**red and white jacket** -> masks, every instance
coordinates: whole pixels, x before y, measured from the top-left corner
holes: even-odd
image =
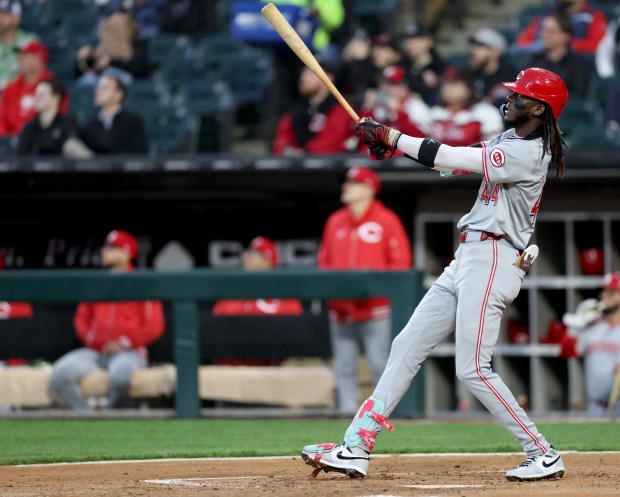
[[[362,218],[354,220],[348,207],[341,208],[328,218],[324,231],[318,257],[319,268],[337,270],[364,269],[386,270],[411,268],[413,262],[411,246],[401,221],[395,213],[387,208],[379,200],[374,200]],[[334,322],[357,322],[390,317],[389,300],[385,297],[373,297],[365,299],[345,300],[333,300],[329,301],[330,320]]]
[[[113,341],[128,349],[142,349],[157,340],[164,333],[165,323],[162,303],[158,301],[120,301],[116,302],[96,302],[79,304],[74,319],[74,327],[77,336],[86,347],[94,350],[101,351],[106,343]]]
[[[302,315],[302,306],[300,301],[295,299],[261,299],[251,300],[230,299],[217,301],[212,310],[214,316],[265,316],[270,315],[274,316],[297,315]]]
[[[503,121],[497,109],[484,101],[469,108],[457,109],[450,109],[440,106],[436,106],[431,109],[431,127],[430,136],[444,144],[455,147],[464,146],[493,138],[504,131]]]

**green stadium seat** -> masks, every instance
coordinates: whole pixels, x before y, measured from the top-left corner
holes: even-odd
[[[396,5],[396,0],[357,0],[352,3],[353,16],[382,16],[388,11],[392,10]]]
[[[181,56],[186,59],[187,55],[187,51],[191,49],[191,40],[186,36],[167,33],[161,33],[147,40],[148,45],[149,57],[152,64],[158,67],[163,63],[171,56]]]
[[[160,104],[151,104],[149,106],[133,110],[140,113],[145,123],[150,146],[152,153],[171,153],[190,152],[189,148],[192,141],[192,137],[195,132],[195,117],[191,115],[185,114],[183,110],[178,109],[170,105]]]
[[[160,68],[155,72],[154,77],[157,81],[167,84],[173,93],[180,87],[192,81],[201,81],[204,77],[204,69],[199,60],[185,56],[179,56],[174,54],[167,57],[163,62]]]
[[[567,144],[571,148],[620,148],[620,142],[618,142],[618,138],[613,136],[603,125],[595,125],[586,123],[572,129],[564,138]]]
[[[468,68],[470,56],[469,53],[456,53],[449,55],[445,56],[445,60],[448,65],[459,69],[463,70]]]
[[[263,100],[265,89],[273,79],[274,75],[274,69],[270,58],[244,54],[244,55],[228,59],[226,63],[219,71],[218,76],[227,83],[238,105],[259,103]]]

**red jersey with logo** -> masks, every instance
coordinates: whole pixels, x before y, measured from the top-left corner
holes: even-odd
[[[36,112],[34,98],[36,88],[41,81],[54,77],[50,70],[46,69],[38,80],[32,84],[28,84],[21,75],[7,84],[2,93],[0,101],[0,135],[9,136],[14,136],[18,135],[24,124],[31,120],[36,116]],[[68,100],[65,96],[61,103],[60,110],[60,114],[66,114],[68,110]]]
[[[85,346],[93,350],[101,351],[106,343],[113,341],[120,343],[123,347],[138,349],[150,344],[159,338],[163,333],[165,326],[163,308],[160,301],[119,301],[117,302],[104,302],[82,303],[78,306],[74,320],[76,335]]]
[[[413,260],[411,246],[401,221],[395,213],[387,208],[378,200],[373,200],[367,212],[359,219],[355,220],[347,206],[333,213],[328,219],[324,230],[318,258],[319,268],[336,270],[359,269],[371,269],[382,270],[411,268]],[[338,322],[355,322],[390,317],[389,300],[383,296],[365,299],[345,300],[333,300],[329,302],[330,320]]]
[[[271,299],[239,300],[231,299],[229,300],[221,300],[216,303],[213,308],[213,314],[216,316],[264,316],[271,315],[275,316],[294,315],[302,315],[302,306],[300,301],[295,299]]]

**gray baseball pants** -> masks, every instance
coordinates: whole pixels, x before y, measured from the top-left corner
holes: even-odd
[[[461,244],[455,254],[455,258],[431,287],[415,310],[407,325],[394,340],[386,368],[372,396],[386,402],[386,417],[392,412],[409,387],[422,363],[438,343],[455,330],[456,372],[458,378],[523,447],[527,455],[537,455],[546,452],[550,446],[498,375],[491,368],[492,351],[498,339],[501,318],[506,307],[518,295],[525,272],[513,265],[518,256],[516,249],[506,242],[487,239],[483,241],[473,241]]]
[[[134,371],[147,365],[147,359],[133,350],[126,350],[111,356],[86,348],[81,348],[70,352],[63,356],[52,366],[51,381],[52,388],[65,405],[77,410],[87,410],[91,408],[82,394],[79,385],[79,381],[97,368],[107,369],[109,375],[108,394],[108,407],[114,407],[127,396],[131,377]]]
[[[384,370],[388,359],[392,337],[391,320],[386,318],[361,322],[347,323],[330,323],[330,333],[332,349],[334,360],[334,370],[339,412],[344,415],[352,415],[356,413],[359,405],[358,396],[358,370],[359,360],[362,353],[366,355],[373,380],[373,385],[376,385]]]

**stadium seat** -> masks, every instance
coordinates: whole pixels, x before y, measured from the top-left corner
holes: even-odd
[[[128,90],[125,102],[127,105],[131,105],[138,108],[141,106],[147,106],[153,104],[157,104],[161,103],[165,104],[170,102],[170,96],[168,86],[164,81],[152,80],[134,80],[131,86]]]
[[[17,138],[15,137],[2,136],[0,139],[0,154],[3,156],[8,156],[15,155],[16,151]]]
[[[518,15],[514,17],[509,21],[510,25],[510,28],[514,30],[518,35],[529,23],[533,18],[542,14],[548,10],[548,5],[533,5],[525,7],[519,11]]]
[[[192,145],[195,131],[195,117],[185,113],[184,109],[178,109],[170,105],[160,104],[152,104],[146,107],[134,108],[127,106],[128,109],[140,113],[145,123],[150,146],[151,152],[159,154],[164,153],[170,153],[189,152]]]
[[[187,36],[165,33],[161,33],[156,36],[149,38],[148,43],[149,58],[152,64],[157,67],[164,63],[166,59],[172,56],[181,56],[183,59],[188,57],[187,53],[191,48],[191,41]]]
[[[175,101],[175,105],[186,108],[188,113],[195,114],[197,123],[196,136],[196,152],[221,152],[228,151],[230,147],[230,138],[233,134],[236,114],[236,105],[235,100],[228,86],[224,81],[215,79],[206,79],[208,80],[189,82],[181,88]]]
[[[607,148],[618,147],[618,143],[614,141],[614,138],[610,132],[602,125],[583,123],[579,126],[575,126],[565,137],[565,140],[570,148],[590,148],[594,149],[599,148]]]
[[[201,81],[204,77],[204,69],[199,60],[187,56],[183,56],[172,54],[165,58],[161,65],[154,75],[155,80],[168,85],[172,93],[177,91],[180,87],[193,81]]]
[[[227,33],[209,36],[205,38],[197,44],[195,48],[194,57],[198,60],[200,65],[210,74],[214,74],[229,60],[257,53],[258,49],[234,40]]]
[[[449,67],[450,66],[455,67],[461,70],[467,69],[469,64],[469,60],[470,56],[469,53],[457,53],[448,55],[444,58]]]
[[[97,108],[94,103],[94,87],[88,86],[72,85],[68,90],[69,92],[70,112],[75,118],[79,125],[83,125],[94,117],[97,112]]]
[[[354,16],[380,16],[393,9],[396,4],[396,0],[357,0],[352,3],[353,13]]]
[[[274,75],[274,71],[271,59],[263,56],[247,55],[244,54],[238,57],[233,57],[227,60],[226,64],[222,66],[219,72],[219,77],[225,81],[229,86],[234,96],[237,105],[250,104],[257,104],[261,102],[264,96],[264,92],[266,88],[273,79]]]

